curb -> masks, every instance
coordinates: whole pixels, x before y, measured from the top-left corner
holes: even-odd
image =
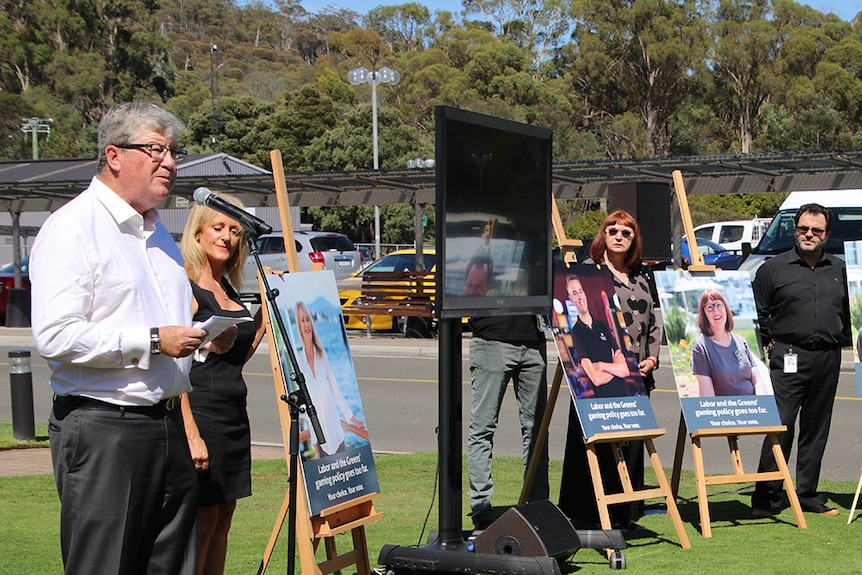
[[[378,334],[369,338],[364,332],[355,334],[348,332],[348,343],[352,355],[359,357],[435,358],[439,356],[438,339],[421,339],[407,338],[402,335],[386,334]],[[12,328],[0,327],[0,346],[15,347],[32,350],[36,348],[29,328]],[[840,372],[855,374],[855,360],[852,348],[843,348]],[[667,348],[665,344],[661,348],[660,361],[663,366],[671,366],[671,360]],[[469,349],[470,333],[462,335],[462,357],[469,358]],[[547,356],[550,362],[558,357],[556,348],[552,340],[547,341]],[[255,353],[269,353],[269,344],[264,340]]]

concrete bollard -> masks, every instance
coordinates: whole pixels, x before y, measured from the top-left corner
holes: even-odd
[[[13,430],[14,438],[18,440],[35,440],[35,426],[32,377],[30,361],[30,350],[14,350],[8,352],[10,371],[11,401]]]

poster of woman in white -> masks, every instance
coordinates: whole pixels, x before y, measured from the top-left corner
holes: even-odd
[[[276,349],[282,369],[286,374],[294,374],[297,369],[303,376],[311,405],[316,413],[323,437],[315,435],[306,409],[301,415],[299,438],[303,472],[312,515],[318,514],[321,510],[371,492],[379,492],[379,487],[367,427],[333,273],[328,271],[285,274],[281,276],[268,276],[271,286],[279,288],[276,306],[282,317],[296,361],[296,366],[291,364],[290,357],[273,318],[272,324],[276,335]],[[294,375],[288,379],[289,392],[294,392],[297,388]]]
[[[676,385],[689,433],[701,429],[780,425],[768,368],[763,361],[758,335],[756,308],[749,273],[719,270],[715,272],[693,273],[686,271],[660,271],[655,274],[657,288]]]

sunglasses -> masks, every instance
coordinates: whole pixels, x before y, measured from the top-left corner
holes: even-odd
[[[632,237],[633,231],[629,229],[623,228],[610,227],[605,230],[608,235],[612,237],[617,236],[615,235],[621,234],[623,238],[627,239]]]
[[[827,230],[819,228],[806,226],[797,226],[796,229],[797,234],[803,235],[807,235],[810,231],[812,235],[817,236],[822,236]]]

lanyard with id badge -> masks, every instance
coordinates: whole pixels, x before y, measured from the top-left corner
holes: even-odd
[[[797,354],[793,352],[791,345],[786,352],[783,357],[784,362],[783,367],[783,372],[787,374],[792,374],[797,373],[798,369],[798,358]]]

